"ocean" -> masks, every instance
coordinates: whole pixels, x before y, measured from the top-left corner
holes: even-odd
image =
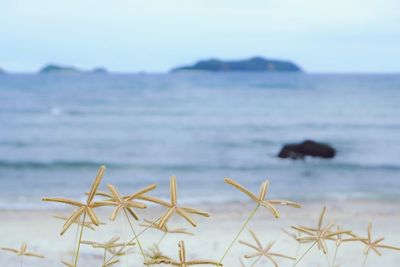
[[[141,74],[24,75],[0,75],[0,208],[39,208],[48,206],[40,202],[41,196],[59,196],[83,198],[101,164],[108,166],[103,186],[108,183],[116,184],[125,195],[152,182],[160,185],[153,195],[168,197],[169,176],[178,176],[179,194],[184,202],[218,202],[247,200],[223,182],[223,177],[231,177],[255,192],[263,179],[271,180],[270,197],[283,197],[296,200],[333,199],[400,199],[400,75],[278,74],[248,73],[191,73]],[[299,142],[308,139],[329,143],[337,149],[337,156],[332,160],[310,159],[296,161],[277,158],[277,154],[284,143]]]

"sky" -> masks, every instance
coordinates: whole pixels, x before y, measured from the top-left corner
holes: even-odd
[[[163,72],[173,67],[193,63],[200,59],[216,58],[227,59],[240,59],[255,56],[293,61],[311,73],[333,72],[338,73],[400,73],[400,0],[140,0],[0,0],[0,68],[13,72],[27,72],[36,71],[44,65],[50,63],[75,66],[84,69],[90,69],[101,65],[114,72],[134,72],[138,71]]]

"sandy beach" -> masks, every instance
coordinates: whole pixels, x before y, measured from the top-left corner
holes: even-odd
[[[275,220],[266,209],[260,209],[248,227],[254,231],[265,245],[272,240],[278,240],[271,251],[294,257],[298,248],[297,243],[281,231],[293,225],[315,226],[323,205],[327,206],[327,212],[325,223],[334,222],[340,224],[343,228],[352,230],[359,235],[366,236],[366,229],[369,222],[373,222],[373,238],[385,237],[385,244],[396,246],[400,246],[400,232],[397,227],[400,220],[400,208],[397,201],[388,201],[354,200],[348,201],[342,201],[310,202],[302,203],[304,208],[296,209],[286,207],[280,208],[282,219]],[[23,266],[61,266],[60,259],[71,260],[76,231],[76,227],[71,228],[63,237],[58,236],[63,221],[51,217],[56,214],[68,214],[68,210],[0,210],[0,232],[1,240],[0,247],[19,247],[21,242],[28,242],[28,250],[40,253],[47,257],[43,260],[38,260],[34,258],[26,258]],[[177,243],[181,238],[185,240],[188,259],[210,259],[218,261],[252,209],[251,203],[233,203],[220,205],[202,204],[193,206],[208,211],[213,215],[209,218],[198,218],[199,227],[193,228],[178,217],[174,217],[169,224],[171,228],[184,227],[193,232],[195,236],[177,235],[168,235],[159,246],[166,255],[176,259],[178,255]],[[98,212],[107,225],[99,228],[94,232],[88,229],[84,233],[84,240],[103,241],[107,240],[114,236],[119,236],[127,241],[132,237],[126,222],[120,217],[114,222],[108,222],[108,209]],[[336,263],[342,266],[362,266],[364,245],[360,243],[350,243],[342,246],[338,253]],[[396,266],[400,258],[400,252],[382,249],[383,256],[379,257],[372,253],[369,258],[366,266]],[[79,266],[91,267],[101,265],[102,257],[102,251],[83,245]],[[327,258],[315,248],[296,266],[327,266]],[[224,262],[224,266],[240,266],[239,257],[250,252],[249,248],[236,243]],[[148,230],[140,238],[143,247],[147,248],[160,240],[162,233],[155,230]],[[141,258],[138,248],[135,253],[127,258],[122,257],[118,266],[140,266]],[[1,251],[0,262],[3,267],[19,266],[19,260],[12,254]],[[157,207],[152,207],[140,214],[142,218],[155,219],[160,215],[163,210]],[[279,266],[292,266],[294,262],[284,259],[278,259]],[[246,230],[239,239],[254,242]],[[307,250],[310,245],[305,244],[300,247],[298,256]],[[262,260],[255,266],[274,266],[269,262]],[[335,248],[333,242],[329,248],[329,255],[332,259]],[[139,232],[144,228],[135,224],[135,229]],[[245,265],[249,267],[253,261],[247,260]]]

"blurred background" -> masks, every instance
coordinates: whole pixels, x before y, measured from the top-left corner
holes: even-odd
[[[134,188],[156,182],[162,188],[155,193],[166,197],[169,176],[177,174],[183,199],[188,202],[222,202],[236,199],[236,192],[223,184],[223,178],[228,176],[254,188],[264,179],[271,179],[274,188],[272,195],[289,196],[293,199],[397,199],[400,195],[400,47],[400,3],[394,0],[285,1],[180,1],[38,1],[0,1],[0,179],[1,183],[0,208],[42,208],[41,196],[50,194],[81,198],[83,189],[89,186],[99,165],[104,164],[109,168],[104,181],[115,183],[128,193]],[[202,59],[245,60],[256,56],[290,62],[299,67],[299,71],[276,70],[273,62],[264,69],[231,71],[223,64],[222,71],[202,70],[169,72],[179,66],[189,66]],[[337,151],[334,158],[281,159],[276,157],[284,144],[301,142],[307,139],[327,143]]]

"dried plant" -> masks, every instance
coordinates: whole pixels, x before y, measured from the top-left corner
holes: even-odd
[[[119,259],[115,259],[102,265],[102,267],[107,267],[112,266],[119,262]]]
[[[210,216],[207,212],[189,207],[178,206],[177,193],[177,184],[176,177],[172,176],[170,180],[170,201],[168,202],[145,194],[157,188],[154,183],[132,194],[125,196],[121,195],[117,187],[111,184],[107,185],[109,192],[97,191],[105,171],[105,167],[101,166],[84,203],[66,198],[52,198],[44,197],[43,201],[59,202],[73,206],[77,209],[68,217],[62,216],[53,216],[56,218],[65,221],[61,231],[62,236],[74,223],[78,228],[73,263],[62,260],[62,264],[68,267],[77,267],[81,243],[104,250],[102,267],[109,267],[121,261],[117,258],[134,252],[132,246],[138,244],[144,260],[144,265],[153,265],[164,264],[172,266],[187,267],[193,265],[207,265],[222,266],[223,261],[259,208],[263,207],[269,210],[275,218],[279,218],[280,214],[276,206],[281,205],[297,208],[302,207],[297,203],[292,201],[277,199],[267,199],[270,184],[269,181],[264,181],[260,187],[260,193],[256,195],[235,181],[225,177],[225,182],[247,195],[256,205],[218,262],[210,260],[187,260],[184,241],[179,241],[179,259],[175,260],[163,254],[158,245],[167,234],[175,234],[194,235],[184,228],[171,228],[168,224],[171,217],[175,214],[179,215],[193,226],[197,225],[191,215]],[[364,252],[365,256],[363,267],[365,267],[368,256],[372,250],[381,257],[380,249],[387,249],[400,251],[400,248],[382,244],[385,238],[372,239],[372,225],[368,226],[368,238],[362,238],[354,234],[349,230],[343,230],[338,225],[334,231],[334,223],[323,224],[326,211],[324,206],[315,227],[292,226],[296,233],[283,230],[289,237],[298,243],[298,251],[301,244],[312,244],[301,257],[293,257],[271,251],[276,241],[270,242],[264,247],[254,232],[249,231],[255,243],[240,240],[239,243],[254,250],[254,252],[244,255],[244,259],[254,259],[250,267],[254,267],[263,257],[269,260],[274,266],[279,267],[276,258],[294,260],[295,267],[315,245],[326,255],[329,267],[338,267],[335,263],[339,248],[345,243],[358,242],[366,245]],[[114,221],[122,211],[128,221],[135,238],[127,242],[120,242],[120,237],[114,237],[104,243],[89,241],[82,241],[84,228],[94,231],[101,223],[93,209],[107,206],[114,207],[109,219]],[[147,205],[143,201],[155,203],[165,207],[166,211],[157,219],[153,221],[144,219],[139,225],[146,228],[137,234],[130,219],[140,220],[135,209],[146,209]],[[139,236],[150,229],[164,233],[159,242],[145,251],[140,244]],[[21,267],[23,256],[44,257],[35,253],[27,252],[27,245],[23,244],[20,249],[2,248],[2,250],[12,252],[21,257]],[[331,265],[328,251],[328,241],[334,243],[336,247]],[[240,266],[245,267],[241,257],[239,258]],[[104,198],[100,200],[94,201],[95,196]],[[85,221],[87,215],[90,220]],[[107,260],[107,253],[111,255]]]
[[[112,254],[114,254],[117,252],[116,249],[124,246],[133,246],[136,244],[134,243],[124,243],[118,242],[120,239],[121,238],[116,236],[102,243],[101,242],[89,241],[81,241],[82,244],[90,245],[94,248],[99,248],[104,249],[108,252]]]
[[[296,266],[311,250],[315,245],[318,245],[318,249],[323,251],[325,255],[327,260],[328,266],[331,266],[330,261],[328,254],[328,247],[326,241],[335,241],[337,236],[345,234],[350,234],[352,231],[331,231],[335,224],[331,222],[324,226],[323,227],[323,222],[326,211],[326,207],[323,207],[316,227],[294,226],[291,227],[300,233],[307,235],[304,237],[300,237],[296,239],[302,243],[312,243],[312,245],[303,253],[301,257],[299,257],[293,266]]]
[[[111,193],[108,200],[99,201],[94,203],[98,206],[114,206],[115,208],[113,212],[110,217],[110,220],[114,221],[118,215],[122,211],[127,211],[135,220],[139,220],[138,216],[133,209],[134,208],[144,209],[148,206],[140,202],[134,201],[133,200],[137,194],[133,194],[129,196],[124,197],[120,194],[118,189],[113,185],[109,183],[108,187]],[[143,194],[155,188],[155,184],[140,191],[142,195]]]
[[[137,200],[142,200],[155,203],[157,204],[168,205],[168,202],[166,202],[158,198],[146,195],[145,194],[157,188],[157,184],[152,184],[130,195],[124,196],[123,195],[123,199],[128,199],[132,201],[136,199]],[[113,200],[113,195],[109,193],[101,191],[97,191],[96,195],[104,197],[109,200]],[[90,193],[85,193],[88,194]]]
[[[368,227],[367,231],[368,233],[367,238],[363,239],[362,242],[367,245],[364,251],[364,254],[368,254],[372,249],[377,255],[381,256],[382,255],[379,251],[378,248],[395,250],[400,251],[400,248],[392,246],[380,244],[386,238],[382,237],[375,240],[372,239],[372,224],[369,224]]]
[[[184,228],[172,228],[172,229],[167,226],[167,224],[163,224],[165,225],[161,228],[160,228],[151,221],[145,219],[143,224],[142,222],[140,225],[144,227],[148,227],[153,229],[158,230],[164,233],[169,234],[167,233],[174,234],[182,234],[189,235],[193,236],[194,234],[186,230],[188,229]]]
[[[67,262],[69,261],[61,260],[61,263],[65,266],[70,267],[74,267],[73,263]]]
[[[101,166],[93,183],[89,194],[87,198],[86,203],[81,203],[81,202],[64,198],[52,198],[46,197],[42,198],[43,201],[58,202],[71,205],[78,208],[68,219],[65,223],[61,231],[61,236],[65,233],[71,225],[78,221],[82,214],[84,216],[88,215],[92,223],[97,226],[101,223],[94,211],[95,206],[93,200],[97,190],[99,186],[105,171],[105,166]],[[83,219],[83,224],[85,221]]]
[[[323,228],[317,231],[311,231],[298,227],[293,226],[293,228],[307,235],[306,237],[301,237],[297,239],[302,243],[309,243],[318,244],[318,248],[322,250],[324,254],[327,254],[328,250],[326,242],[326,240],[334,240],[332,237],[332,232],[331,234],[330,229],[335,225],[332,223],[330,223]]]
[[[125,251],[117,251],[117,248],[125,247],[131,247],[135,245],[135,243],[124,243],[118,242],[121,238],[116,236],[109,239],[109,240],[102,243],[101,242],[87,241],[81,241],[82,244],[90,245],[94,248],[104,249],[103,250],[103,266],[110,266],[118,262],[118,259],[117,261],[113,260],[113,261],[106,262],[107,252],[113,254],[111,255],[120,256],[133,252],[129,250],[129,249]]]
[[[27,244],[23,242],[20,248],[20,249],[9,248],[7,247],[1,248],[1,250],[6,251],[13,253],[15,253],[19,258],[20,256],[20,266],[22,267],[23,265],[23,261],[24,257],[29,257],[44,258],[44,256],[37,253],[27,251]]]
[[[243,224],[241,228],[233,240],[225,251],[222,257],[218,263],[222,263],[224,259],[227,255],[239,237],[256,213],[260,206],[262,206],[270,210],[275,217],[275,218],[279,218],[280,214],[274,205],[285,205],[290,206],[295,208],[299,208],[302,206],[299,204],[291,201],[285,200],[276,200],[278,199],[271,200],[267,200],[266,197],[268,193],[269,189],[270,181],[265,181],[261,184],[260,189],[258,196],[257,196],[241,185],[235,181],[225,177],[224,181],[228,184],[234,187],[240,191],[244,193],[254,201],[257,205],[250,214]]]
[[[334,256],[333,255],[332,267],[334,267],[336,262],[337,256],[339,249],[342,245],[344,243],[356,242],[363,241],[363,239],[362,238],[352,237],[352,233],[351,231],[343,231],[339,225],[337,225],[337,229],[336,232],[340,233],[335,237],[336,241],[335,242],[335,247],[336,245]],[[348,236],[350,237],[345,238],[344,239],[344,235]]]
[[[8,248],[9,247],[0,248],[4,251],[8,251],[16,254],[16,255],[21,257],[26,256],[31,257],[44,258],[44,256],[37,253],[29,252],[27,250],[27,245],[26,243],[22,243],[20,249]]]
[[[128,212],[135,220],[139,220],[138,216],[132,208],[137,208],[144,209],[148,206],[140,202],[134,201],[135,197],[142,195],[156,188],[156,185],[151,185],[129,196],[124,197],[120,194],[118,189],[114,185],[110,184],[107,186],[111,193],[107,200],[95,202],[95,206],[113,206],[115,207],[110,217],[110,220],[114,221],[120,212],[124,212],[124,214],[129,224],[131,230],[137,242],[144,260],[145,258],[144,251],[131,221],[128,215]]]
[[[190,214],[194,214],[206,217],[210,216],[208,213],[201,210],[196,209],[188,207],[182,207],[178,206],[177,193],[177,186],[176,177],[172,176],[170,180],[170,203],[167,203],[159,202],[159,204],[164,206],[168,208],[167,210],[161,217],[158,224],[158,227],[161,228],[166,224],[171,217],[175,213],[179,215],[189,222],[192,226],[196,227],[197,223],[191,218]]]
[[[114,265],[119,262],[119,259],[115,259],[115,260],[108,262],[110,263],[102,264],[102,267],[109,267]],[[63,260],[61,260],[61,263],[65,266],[70,267],[74,267],[74,265],[73,264]]]
[[[148,228],[154,229],[158,231],[161,231],[163,234],[160,239],[156,244],[158,247],[167,235],[168,234],[180,234],[189,235],[193,236],[194,234],[188,231],[184,228],[174,228],[172,229],[167,226],[167,224],[163,224],[165,225],[161,228],[158,227],[155,223],[148,220],[144,220],[144,223],[138,224],[141,226]]]
[[[92,185],[87,198],[86,203],[81,203],[81,202],[64,198],[51,198],[45,197],[42,199],[43,201],[58,202],[71,205],[78,208],[67,220],[64,225],[61,231],[61,236],[65,233],[71,225],[78,221],[79,223],[81,215],[83,215],[79,237],[76,247],[74,267],[76,267],[78,262],[81,242],[82,239],[86,215],[88,215],[92,223],[97,226],[101,223],[94,210],[96,206],[93,201],[104,174],[105,170],[105,166],[101,166]]]
[[[77,226],[82,226],[93,231],[95,231],[96,230],[94,226],[96,225],[91,222],[84,222],[84,223],[80,220],[79,219],[75,221],[72,223],[79,225]],[[57,219],[63,220],[64,222],[68,220],[69,218],[65,216],[56,215],[52,216]],[[105,225],[105,223],[101,222],[99,222],[99,225]]]
[[[195,214],[207,217],[211,216],[209,214],[203,211],[196,209],[188,207],[178,207],[177,198],[177,194],[176,177],[172,176],[170,180],[170,191],[171,203],[158,199],[158,198],[146,196],[141,192],[134,194],[134,198],[145,200],[155,203],[168,208],[166,212],[158,219],[151,223],[140,233],[136,235],[130,222],[128,217],[128,221],[130,224],[131,228],[135,235],[135,236],[131,241],[135,240],[138,241],[138,245],[141,250],[142,255],[146,262],[146,256],[142,247],[139,242],[138,238],[142,233],[148,229],[152,228],[153,225],[157,225],[161,230],[174,213],[176,213],[181,216],[188,221],[194,226],[197,225],[193,219],[191,218],[189,214]],[[114,258],[112,256],[107,262]]]
[[[296,258],[273,252],[270,251],[273,246],[276,242],[277,241],[272,241],[270,242],[265,246],[264,247],[254,232],[250,230],[250,234],[256,243],[254,245],[248,242],[239,240],[241,241],[238,242],[246,246],[251,248],[257,252],[255,252],[250,254],[246,254],[244,257],[248,259],[255,258],[256,256],[256,258],[255,262],[250,266],[255,266],[256,263],[263,257],[267,258],[269,260],[273,263],[275,267],[278,267],[278,265],[274,258],[275,257],[279,257],[288,259],[292,260],[296,260]]]
[[[370,252],[373,251],[379,256],[382,256],[381,252],[377,249],[387,249],[400,251],[400,248],[392,246],[382,244],[385,238],[381,237],[377,239],[373,239],[372,236],[372,224],[370,223],[367,228],[367,237],[365,238],[361,238],[354,234],[350,234],[355,238],[361,239],[359,240],[366,245],[365,249],[364,249],[363,253],[365,256],[363,266],[365,266]]]
[[[340,233],[334,237],[335,239],[335,243],[336,247],[340,247],[343,243],[356,242],[362,241],[365,239],[352,237],[352,231],[348,230],[346,231],[342,230],[341,226],[337,224],[337,228],[336,233]],[[344,238],[345,235],[350,237]]]
[[[323,253],[327,255],[328,249],[327,245],[325,240],[335,240],[335,236],[342,234],[348,234],[352,231],[340,231],[334,232],[330,231],[334,225],[332,222],[323,227],[323,222],[324,216],[326,212],[326,207],[324,207],[319,217],[318,224],[316,228],[305,227],[301,226],[292,226],[292,228],[306,235],[305,237],[300,237],[296,239],[303,243],[313,243],[313,245],[318,244],[318,249],[322,249]]]
[[[222,265],[215,261],[207,260],[186,260],[186,253],[184,243],[184,241],[179,241],[178,245],[179,247],[179,261],[175,261],[169,258],[162,258],[153,260],[149,260],[145,262],[145,265],[168,264],[174,266],[185,267],[193,265],[209,265],[222,266]]]
[[[258,206],[262,206],[270,210],[273,215],[277,218],[281,217],[278,211],[274,206],[275,205],[285,205],[290,206],[295,208],[299,208],[302,206],[299,204],[291,201],[285,200],[277,200],[279,199],[267,200],[266,198],[266,194],[267,196],[270,184],[270,182],[269,181],[265,181],[261,184],[260,189],[258,196],[257,196],[235,181],[231,179],[227,178],[225,178],[225,182],[229,184],[244,193],[248,196],[255,202],[256,202]]]
[[[163,260],[168,261],[173,261],[171,258],[163,254],[158,245],[156,244],[154,244],[152,248],[151,246],[146,253],[146,258],[150,260],[148,261],[159,261]]]

